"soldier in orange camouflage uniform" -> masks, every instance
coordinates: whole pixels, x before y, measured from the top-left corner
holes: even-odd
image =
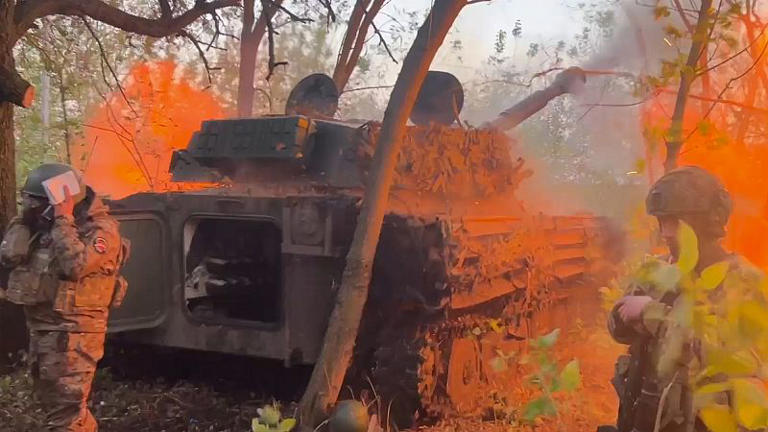
[[[117,221],[108,214],[106,207],[90,188],[81,183],[81,192],[73,196],[65,189],[66,200],[57,205],[50,206],[41,182],[74,169],[63,164],[45,164],[30,173],[22,192],[22,215],[12,221],[0,247],[0,264],[11,269],[4,295],[7,300],[24,306],[30,337],[30,356],[36,394],[44,407],[46,427],[51,431],[93,432],[98,430],[97,423],[86,405],[97,363],[102,357],[109,308],[122,300],[126,285],[117,273],[127,254],[127,245],[119,234]]]

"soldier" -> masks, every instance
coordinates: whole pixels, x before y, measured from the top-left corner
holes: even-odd
[[[0,247],[0,264],[10,270],[4,295],[8,301],[23,305],[30,334],[30,360],[36,395],[44,407],[46,426],[49,431],[93,432],[99,429],[87,403],[97,363],[102,358],[109,306],[119,304],[125,294],[126,282],[116,275],[128,254],[127,244],[118,233],[118,222],[108,214],[107,208],[90,187],[85,186],[77,173],[70,166],[62,164],[43,164],[30,173],[21,191],[21,215],[11,222]],[[73,172],[80,183],[80,191],[74,195],[64,186],[65,199],[57,205],[50,205],[43,181],[68,172]]]
[[[649,432],[708,431],[693,408],[693,394],[688,378],[689,367],[695,359],[700,365],[706,354],[702,352],[701,342],[694,339],[686,342],[681,354],[674,360],[675,373],[664,373],[659,366],[663,354],[665,333],[672,324],[670,312],[680,295],[679,289],[662,290],[642,278],[635,278],[628,288],[628,295],[617,302],[610,315],[608,325],[610,333],[617,342],[629,345],[629,355],[618,358],[613,382],[619,396],[620,404],[617,427],[619,432]],[[669,255],[643,264],[646,270],[663,263],[676,263],[679,257],[678,228],[681,221],[688,223],[698,238],[699,259],[694,270],[696,274],[713,264],[725,261],[729,264],[727,276],[713,292],[714,302],[721,302],[725,295],[719,295],[736,287],[758,294],[763,275],[744,259],[725,250],[721,243],[732,207],[730,195],[715,176],[698,167],[688,166],[669,171],[652,186],[646,201],[647,212],[658,219],[661,234],[669,249]],[[729,398],[723,393],[719,400],[727,406]]]

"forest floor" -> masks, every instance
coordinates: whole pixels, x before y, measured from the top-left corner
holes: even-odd
[[[306,380],[311,372],[309,368],[282,369],[275,363],[262,363],[244,358],[143,348],[126,354],[121,347],[118,352],[113,351],[102,362],[96,376],[90,405],[102,432],[162,431],[167,432],[248,432],[259,407],[273,400],[292,401],[300,397],[296,384]],[[521,426],[507,419],[445,418],[433,425],[419,428],[425,432],[524,432],[592,432],[600,425],[614,423],[618,404],[611,383],[614,361],[623,349],[612,341],[606,331],[602,314],[595,314],[587,320],[575,319],[573,329],[564,328],[555,350],[555,358],[562,364],[574,358],[579,359],[582,376],[581,387],[574,393],[558,397],[558,412],[556,416],[538,421],[532,426]],[[31,379],[25,367],[21,366],[11,373],[0,377],[0,432],[28,432],[41,430],[41,408],[33,398]],[[289,416],[295,405],[284,402],[283,409]],[[275,373],[258,373],[267,369]]]

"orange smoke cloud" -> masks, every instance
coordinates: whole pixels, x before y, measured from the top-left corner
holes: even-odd
[[[744,138],[745,122],[764,121],[764,118],[737,116],[732,107],[718,106],[702,121],[710,106],[689,100],[684,123],[684,142],[679,159],[679,165],[696,165],[706,169],[719,177],[733,197],[734,209],[729,223],[725,244],[728,249],[743,255],[761,268],[768,269],[768,143],[756,137]],[[647,142],[653,147],[648,152],[658,159],[651,165],[654,169],[653,177],[658,178],[663,172],[661,162],[665,155],[662,133],[669,124],[669,118],[674,106],[674,94],[657,98],[644,107],[643,121],[649,134]]]
[[[119,198],[138,192],[176,190],[181,189],[181,185],[171,183],[168,169],[173,150],[185,148],[194,132],[199,130],[202,120],[224,118],[226,113],[211,91],[205,91],[181,75],[181,69],[172,61],[138,63],[132,68],[123,82],[124,94],[117,90],[108,95],[106,101],[91,111],[84,124],[85,133],[82,141],[72,149],[72,160],[84,174],[86,181],[100,193]],[[206,186],[184,184],[184,189]]]

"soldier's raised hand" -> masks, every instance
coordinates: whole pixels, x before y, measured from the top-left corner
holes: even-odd
[[[55,216],[72,216],[73,214],[75,203],[68,186],[64,185],[63,188],[64,196],[64,200],[60,203],[54,206],[54,212]]]

